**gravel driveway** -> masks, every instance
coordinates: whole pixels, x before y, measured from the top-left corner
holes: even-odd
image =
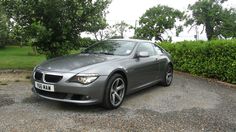
[[[81,106],[70,104],[49,101],[39,98],[32,94],[30,82],[10,82],[5,85],[0,85],[0,131],[23,131],[21,132],[30,131],[92,131],[160,131],[236,131],[236,88],[232,88],[203,79],[179,73],[175,75],[173,84],[169,87],[156,86],[139,92],[135,94],[128,96],[121,107],[116,110],[109,111],[97,106]]]

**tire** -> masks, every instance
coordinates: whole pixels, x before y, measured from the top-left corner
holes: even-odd
[[[160,83],[164,86],[170,86],[172,82],[173,78],[173,66],[169,64],[168,64],[167,68],[165,72],[165,76],[163,77],[163,81]]]
[[[115,109],[119,107],[122,103],[123,102],[126,90],[126,83],[123,76],[119,74],[115,74],[111,76],[108,81],[105,92],[104,97],[103,103],[103,107],[105,107],[107,109]]]

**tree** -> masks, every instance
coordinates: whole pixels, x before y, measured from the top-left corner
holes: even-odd
[[[130,29],[131,26],[123,21],[119,22],[121,23],[116,23],[116,24],[112,26],[113,30],[112,34],[114,34],[112,36],[113,38],[116,37],[124,38],[124,33],[129,29]]]
[[[130,28],[131,30],[131,25],[128,24],[123,21],[119,22],[121,23],[116,23],[116,24],[109,26],[111,25],[108,25],[103,29],[96,32],[94,32],[94,37],[95,35],[96,40],[101,41],[105,39],[108,39],[113,38],[111,39],[120,38],[124,38],[124,33],[128,31]]]
[[[102,41],[106,39],[109,39],[111,34],[111,28],[108,24],[106,27],[95,32],[93,32],[93,34],[96,40],[98,41]]]
[[[9,28],[8,27],[8,20],[6,15],[3,11],[1,7],[1,4],[0,6],[0,48],[4,47],[7,43],[8,37]]]
[[[208,40],[215,39],[221,37],[228,38],[226,37],[231,37],[236,36],[231,34],[235,32],[236,17],[235,19],[235,10],[233,9],[224,9],[221,4],[228,0],[200,0],[195,3],[196,4],[190,5],[189,6],[189,10],[193,11],[192,12],[192,14],[190,17],[189,15],[185,25],[189,25],[193,26],[198,25],[203,25],[206,33],[207,35]]]
[[[13,22],[13,24],[12,22],[10,29],[11,27],[11,33],[10,31],[12,39],[13,39],[18,43],[16,44],[20,44],[20,47],[22,47],[24,42],[26,42],[28,38],[23,29],[23,27],[22,27],[18,24]]]
[[[223,16],[222,14],[223,19],[220,27],[217,31],[217,34],[219,34],[219,37],[224,38],[236,38],[236,31],[235,33],[236,29],[236,10],[234,9],[225,9]]]
[[[135,37],[138,38],[147,39],[151,39],[155,36],[155,40],[163,41],[163,39],[162,34],[168,32],[166,31],[175,28],[176,30],[177,37],[182,30],[182,26],[176,26],[176,22],[178,21],[182,21],[184,18],[184,14],[178,10],[171,8],[167,6],[158,5],[158,6],[148,9],[142,16],[139,21],[139,23],[140,27],[137,27],[135,30]]]
[[[106,23],[105,18],[105,10],[108,6],[111,0],[26,0],[2,0],[2,4],[8,16],[16,22],[19,26],[23,28],[25,34],[31,38],[30,40],[34,46],[36,46],[38,52],[41,53],[46,54],[47,57],[50,58],[67,54],[73,49],[80,39],[80,32],[93,32],[98,30]]]

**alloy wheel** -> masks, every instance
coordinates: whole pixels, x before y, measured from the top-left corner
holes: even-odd
[[[173,76],[173,70],[171,66],[168,66],[168,69],[166,75],[166,84],[168,84],[168,85],[172,82]]]
[[[125,92],[125,84],[123,79],[122,78],[118,78],[114,80],[111,86],[110,95],[110,101],[113,106],[117,106],[121,104],[123,100]]]

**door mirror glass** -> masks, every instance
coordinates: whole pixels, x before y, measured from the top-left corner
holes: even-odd
[[[138,52],[137,57],[149,57],[149,53],[144,51],[140,51],[142,52]]]

